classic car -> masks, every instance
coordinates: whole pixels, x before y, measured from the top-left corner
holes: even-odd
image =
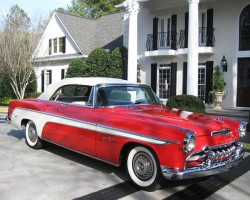
[[[226,171],[237,165],[244,155],[243,145],[239,142],[240,136],[244,136],[246,131],[246,123],[220,117],[203,115],[166,107],[148,85],[133,83],[124,80],[109,78],[68,78],[51,85],[37,98],[12,101],[9,106],[8,119],[12,125],[21,129],[25,126],[26,142],[29,147],[36,149],[42,148],[44,141],[54,143],[80,153],[106,162],[118,166],[125,165],[129,175],[136,186],[144,189],[153,188],[164,178],[174,180],[186,179],[198,177],[208,176]]]

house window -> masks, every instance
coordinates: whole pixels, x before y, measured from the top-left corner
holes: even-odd
[[[54,54],[57,53],[58,48],[58,44],[56,43],[58,43],[57,40],[58,39],[53,39],[53,52]]]
[[[44,92],[48,85],[52,83],[52,70],[42,70],[41,73],[41,91]]]
[[[159,26],[158,24],[159,30],[159,35],[158,33],[159,41],[159,48],[170,48],[171,42],[171,17],[165,17],[167,18],[163,18],[159,20]]]
[[[207,36],[207,12],[205,11],[203,12],[201,12],[199,18],[200,19],[199,22],[199,30],[200,28],[199,32],[200,36],[199,37],[200,40],[199,45],[202,46],[206,46],[207,38],[206,40]]]
[[[201,12],[201,17],[199,18],[200,20],[200,34],[201,46],[206,46],[207,42],[206,35],[207,37],[207,14],[208,13],[204,12],[202,14]]]
[[[157,94],[160,99],[166,99],[170,98],[170,92],[171,74],[171,64],[160,64],[157,70]]]
[[[65,43],[64,45],[65,42],[64,38],[59,38],[59,52],[62,53],[63,53],[64,49],[64,47]]]
[[[203,101],[205,101],[206,93],[206,67],[202,65],[200,65],[198,69],[198,97]]]
[[[250,5],[247,5],[249,6],[245,7],[240,16],[239,27],[239,50],[241,51],[245,51],[250,50]]]
[[[45,74],[45,82],[46,86],[47,86],[52,83],[52,70],[47,70]]]
[[[65,45],[66,47],[65,41],[65,37],[60,37],[62,38],[58,38],[50,39],[49,42],[49,55],[63,53],[65,53]]]

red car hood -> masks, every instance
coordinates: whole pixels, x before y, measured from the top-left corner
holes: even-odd
[[[148,121],[152,123],[164,123],[164,124],[190,130],[195,132],[197,136],[207,135],[211,135],[211,131],[220,131],[226,129],[230,129],[235,131],[238,126],[240,122],[239,122],[224,118],[219,118],[214,116],[210,116],[201,114],[196,114],[191,112],[174,109],[170,109],[164,106],[149,105],[151,106],[135,106],[119,108],[114,108],[114,113],[113,114],[121,116],[128,117],[132,120],[141,119],[146,122]]]

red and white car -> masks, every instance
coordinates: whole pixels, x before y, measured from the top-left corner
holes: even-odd
[[[169,108],[163,105],[149,86],[142,84],[134,84],[124,80],[105,78],[69,78],[52,85],[38,98],[13,101],[9,104],[8,120],[15,126],[19,128],[26,127],[26,143],[32,148],[37,149],[42,148],[43,141],[48,141],[117,166],[125,164],[129,175],[136,185],[145,189],[156,186],[161,177],[169,179],[185,179],[210,175],[226,171],[235,166],[244,156],[243,145],[239,143],[240,136],[244,136],[246,131],[246,123],[219,117],[209,116]]]

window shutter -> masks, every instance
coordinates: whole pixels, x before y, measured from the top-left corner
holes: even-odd
[[[170,92],[170,97],[175,96],[176,96],[176,87],[177,77],[176,79],[177,75],[177,63],[171,63],[171,80],[170,87],[171,85]]]
[[[187,11],[185,14],[185,34],[184,32],[185,36],[185,39],[184,48],[188,48],[188,30],[189,18],[189,14]]]
[[[152,89],[156,94],[157,84],[157,64],[156,63],[152,63],[151,66],[151,85]]]
[[[49,84],[53,83],[52,82],[52,70],[48,70],[49,74]]]
[[[44,70],[42,70],[41,73],[41,91],[44,92],[44,77],[45,79],[44,74]]]
[[[157,50],[158,48],[157,42],[158,40],[158,18],[154,18],[153,21],[153,50]]]
[[[65,78],[65,69],[61,69],[61,80]]]
[[[207,12],[207,42],[206,46],[210,46],[210,47],[214,46],[213,41],[213,9],[208,9]]]
[[[212,83],[213,68],[214,62],[212,61],[207,61],[206,64],[206,91],[205,102],[208,103],[209,101],[209,92],[212,91],[213,84]]]
[[[183,87],[182,92],[183,94],[187,94],[187,62],[184,62],[183,65]]]
[[[49,39],[49,55],[53,54],[52,53],[52,41],[53,40]]]
[[[172,15],[171,18],[171,23],[172,21],[171,26],[171,49],[176,50],[177,48],[177,15]]]
[[[62,38],[63,42],[63,47],[62,52],[65,53],[66,53],[66,37],[64,37]]]

